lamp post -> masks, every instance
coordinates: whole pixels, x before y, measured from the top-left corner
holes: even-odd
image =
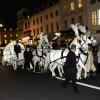
[[[3,26],[3,24],[0,24],[1,29]]]

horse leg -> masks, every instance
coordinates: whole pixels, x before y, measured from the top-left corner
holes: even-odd
[[[78,66],[77,71],[77,80],[82,79],[81,77],[81,73],[82,69],[80,66]]]
[[[57,66],[59,73],[60,77],[62,77],[62,75],[64,71],[63,72],[63,67],[60,65]]]
[[[51,63],[49,66],[49,68],[52,74],[52,77],[55,77],[56,76],[54,71],[56,67],[57,66],[53,66],[56,64]]]
[[[34,68],[33,72],[35,72],[36,69],[36,65],[37,61],[35,59],[34,61]]]
[[[80,67],[84,69],[84,78],[88,77],[87,76],[87,71],[85,65],[81,62],[83,61],[79,60],[78,63]],[[81,71],[82,71],[82,69],[78,70]],[[80,75],[81,75],[81,74],[80,73]]]
[[[17,70],[17,61],[13,61],[13,69],[16,70]]]

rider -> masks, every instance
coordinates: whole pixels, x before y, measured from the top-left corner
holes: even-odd
[[[16,44],[14,46],[14,50],[18,60],[18,57],[19,59],[18,53],[21,53],[21,48],[19,44],[19,42],[20,41],[16,40]]]

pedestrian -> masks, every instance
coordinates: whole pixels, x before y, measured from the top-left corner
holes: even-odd
[[[88,56],[86,64],[85,64],[88,76],[88,77],[93,76],[97,75],[96,74],[96,67],[94,63],[93,52],[93,48],[91,44],[88,44]]]
[[[21,53],[21,46],[20,48],[19,42],[20,41],[16,40],[16,44],[14,45],[14,49],[17,59],[19,58],[18,53]]]
[[[32,68],[33,66],[32,71],[34,67],[32,60],[33,56],[32,51],[29,45],[27,46],[26,47],[26,48],[24,52],[24,61],[25,59],[24,66],[25,70],[30,69],[30,64]]]
[[[100,48],[97,49],[99,49],[97,53],[98,61],[97,70],[96,74],[97,72],[97,75],[100,75]]]
[[[75,56],[76,45],[72,44],[74,45],[71,45],[71,49],[70,47],[68,54],[66,58],[66,61],[64,66],[65,76],[64,74],[65,80],[64,84],[63,82],[63,87],[65,87],[69,84],[67,83],[71,81],[73,88],[73,90],[77,93],[79,93],[78,88],[76,84],[76,76],[77,72],[76,63],[76,54]]]

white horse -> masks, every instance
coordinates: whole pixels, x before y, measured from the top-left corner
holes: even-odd
[[[60,72],[64,72],[62,70],[64,63],[66,59],[65,57],[66,57],[69,51],[68,49],[63,50],[65,51],[59,50],[52,50],[47,56],[45,62],[45,67],[44,65],[45,69],[48,67],[52,73],[52,76],[55,76],[55,72],[54,71],[56,67],[57,67],[61,77],[62,77],[62,73]],[[77,23],[76,25],[71,25],[71,28],[74,30],[76,37],[72,42],[71,44],[76,44],[76,49],[77,47],[75,54],[76,52],[76,55],[80,54],[80,52],[79,48],[82,48],[86,53],[85,48],[87,51],[88,47],[88,43],[90,43],[95,42],[93,37],[91,39],[87,38],[91,35],[90,34],[86,35],[88,34],[83,34],[85,35],[80,37],[78,31],[77,31],[79,27]],[[86,77],[87,73],[86,75],[86,69],[84,63],[83,63],[81,58],[83,57],[81,53],[80,57],[81,57],[78,61],[78,66],[79,66],[84,69],[85,73],[84,77]],[[79,74],[80,71],[80,69],[77,75],[77,79],[81,78],[80,77],[80,72]],[[85,56],[85,60],[86,62],[86,58]]]
[[[38,65],[42,71],[44,70],[43,67],[44,69],[43,65],[44,67],[45,57],[46,57],[48,52],[51,52],[49,51],[53,48],[52,47],[48,41],[47,35],[45,35],[42,33],[41,32],[39,36],[38,34],[38,38],[40,39],[39,45],[38,43],[36,50],[33,51],[33,57],[34,69],[34,73],[37,65],[38,63]]]
[[[21,48],[21,53],[18,54],[19,58],[18,60],[14,51],[14,45],[17,43],[13,42],[11,43],[9,43],[4,49],[3,53],[2,62],[3,66],[4,66],[6,62],[7,64],[8,65],[12,65],[14,70],[16,70],[18,66],[18,65],[22,65],[22,68],[24,68],[24,58],[23,54],[25,49],[23,45],[20,43],[19,44]]]

